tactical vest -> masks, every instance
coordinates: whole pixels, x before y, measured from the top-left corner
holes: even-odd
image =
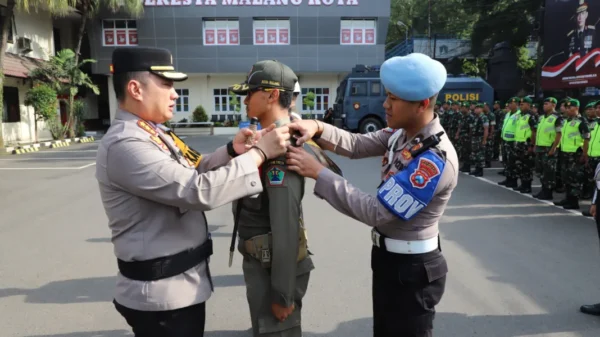
[[[517,122],[520,116],[520,110],[518,110],[513,114],[512,114],[508,117],[509,116],[505,117],[505,118],[502,135],[503,140],[510,142],[514,141],[516,128],[517,126]]]
[[[578,119],[573,119],[575,120],[568,121],[563,128],[561,142],[561,151],[568,153],[573,153],[583,146],[583,139],[579,130],[579,127],[582,121]]]
[[[592,129],[591,130],[591,137],[588,150],[588,155],[591,157],[600,157],[600,127],[598,127],[598,123],[599,122],[595,121],[590,125],[594,128]]]
[[[531,128],[529,124],[529,120],[531,116],[530,114],[525,114],[527,115],[522,115],[517,119],[515,131],[515,136],[514,140],[517,142],[523,143],[527,141],[527,139],[531,138],[532,132]]]
[[[536,139],[536,145],[539,146],[549,147],[554,143],[556,136],[556,129],[555,124],[558,117],[552,114],[550,115],[541,117],[537,128]]]

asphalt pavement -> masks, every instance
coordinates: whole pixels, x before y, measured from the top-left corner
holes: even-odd
[[[575,336],[600,337],[600,318],[578,313],[580,304],[600,301],[600,258],[598,237],[593,220],[494,184],[501,179],[497,169],[487,169],[482,179],[462,174],[440,225],[443,251],[449,263],[447,287],[435,320],[436,336],[482,337],[545,336],[552,337]],[[106,216],[101,204],[94,174],[97,142],[32,153],[0,156],[0,202],[2,209],[0,220],[0,325],[2,337],[114,337],[131,336],[128,327],[112,306],[116,267]],[[370,228],[339,213],[311,193],[314,183],[308,180],[304,203],[309,242],[316,267],[312,275],[303,310],[305,337],[371,336]],[[237,253],[232,267],[228,268],[228,251],[232,225],[232,206],[227,205],[207,213],[215,245],[215,254],[210,261],[216,289],[207,306],[206,337],[235,337],[250,336],[250,324],[241,267],[241,257]],[[373,195],[379,182],[380,157],[353,161],[333,155],[352,184]],[[184,139],[194,148],[206,153],[229,140],[227,136],[204,136]]]

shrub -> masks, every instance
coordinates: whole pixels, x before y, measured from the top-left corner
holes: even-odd
[[[200,105],[196,107],[192,114],[192,122],[206,122],[209,120],[208,115],[207,115],[205,110],[202,105]]]

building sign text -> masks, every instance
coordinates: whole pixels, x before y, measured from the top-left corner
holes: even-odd
[[[225,6],[282,6],[293,5],[298,6],[306,2],[310,6],[322,6],[320,5],[329,6],[333,5],[342,6],[358,6],[358,0],[144,0],[144,6],[159,6],[163,7],[170,6],[189,6],[193,5],[198,6],[216,6],[220,5]]]

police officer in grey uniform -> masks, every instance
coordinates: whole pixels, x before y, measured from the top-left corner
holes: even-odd
[[[323,148],[354,159],[383,155],[382,180],[376,197],[361,191],[344,179],[325,168],[301,149],[291,147],[288,153],[288,168],[316,180],[314,192],[340,212],[372,227],[373,316],[375,337],[432,336],[435,307],[440,301],[444,292],[448,267],[440,248],[438,224],[458,179],[458,160],[456,152],[433,110],[433,105],[446,80],[446,71],[443,65],[423,54],[414,53],[404,57],[395,57],[385,61],[381,67],[380,76],[388,97],[384,104],[389,128],[366,134],[354,134],[314,120],[295,121],[289,128],[302,133],[299,143],[317,134],[318,142]]]
[[[310,274],[314,267],[312,260],[308,255],[306,235],[303,223],[302,200],[304,194],[305,178],[296,173],[289,171],[285,162],[285,156],[266,161],[260,168],[263,192],[256,196],[246,197],[235,202],[233,206],[235,228],[239,228],[239,240],[238,250],[243,256],[243,270],[253,332],[253,337],[302,337],[301,320],[302,300],[307,290]],[[234,93],[247,96],[244,101],[248,117],[257,118],[262,125],[269,125],[273,123],[279,128],[290,123],[289,110],[293,97],[294,86],[297,82],[297,76],[288,66],[273,60],[266,60],[254,64],[245,82],[228,88]]]
[[[177,136],[160,125],[173,117],[174,102],[178,97],[173,87],[174,81],[187,80],[187,75],[175,71],[170,52],[164,49],[133,47],[115,49],[112,58],[113,84],[119,106],[115,119],[100,144],[97,155],[96,175],[104,208],[107,215],[119,271],[114,306],[132,328],[136,337],[203,337],[205,321],[205,303],[211,295],[213,287],[208,264],[212,246],[204,212],[248,195],[260,193],[263,189],[258,168],[265,160],[283,155],[289,143],[289,132],[284,128],[268,127],[258,135],[254,144],[244,145],[249,130],[240,131],[228,145],[218,148],[214,153],[203,155],[185,145]]]

